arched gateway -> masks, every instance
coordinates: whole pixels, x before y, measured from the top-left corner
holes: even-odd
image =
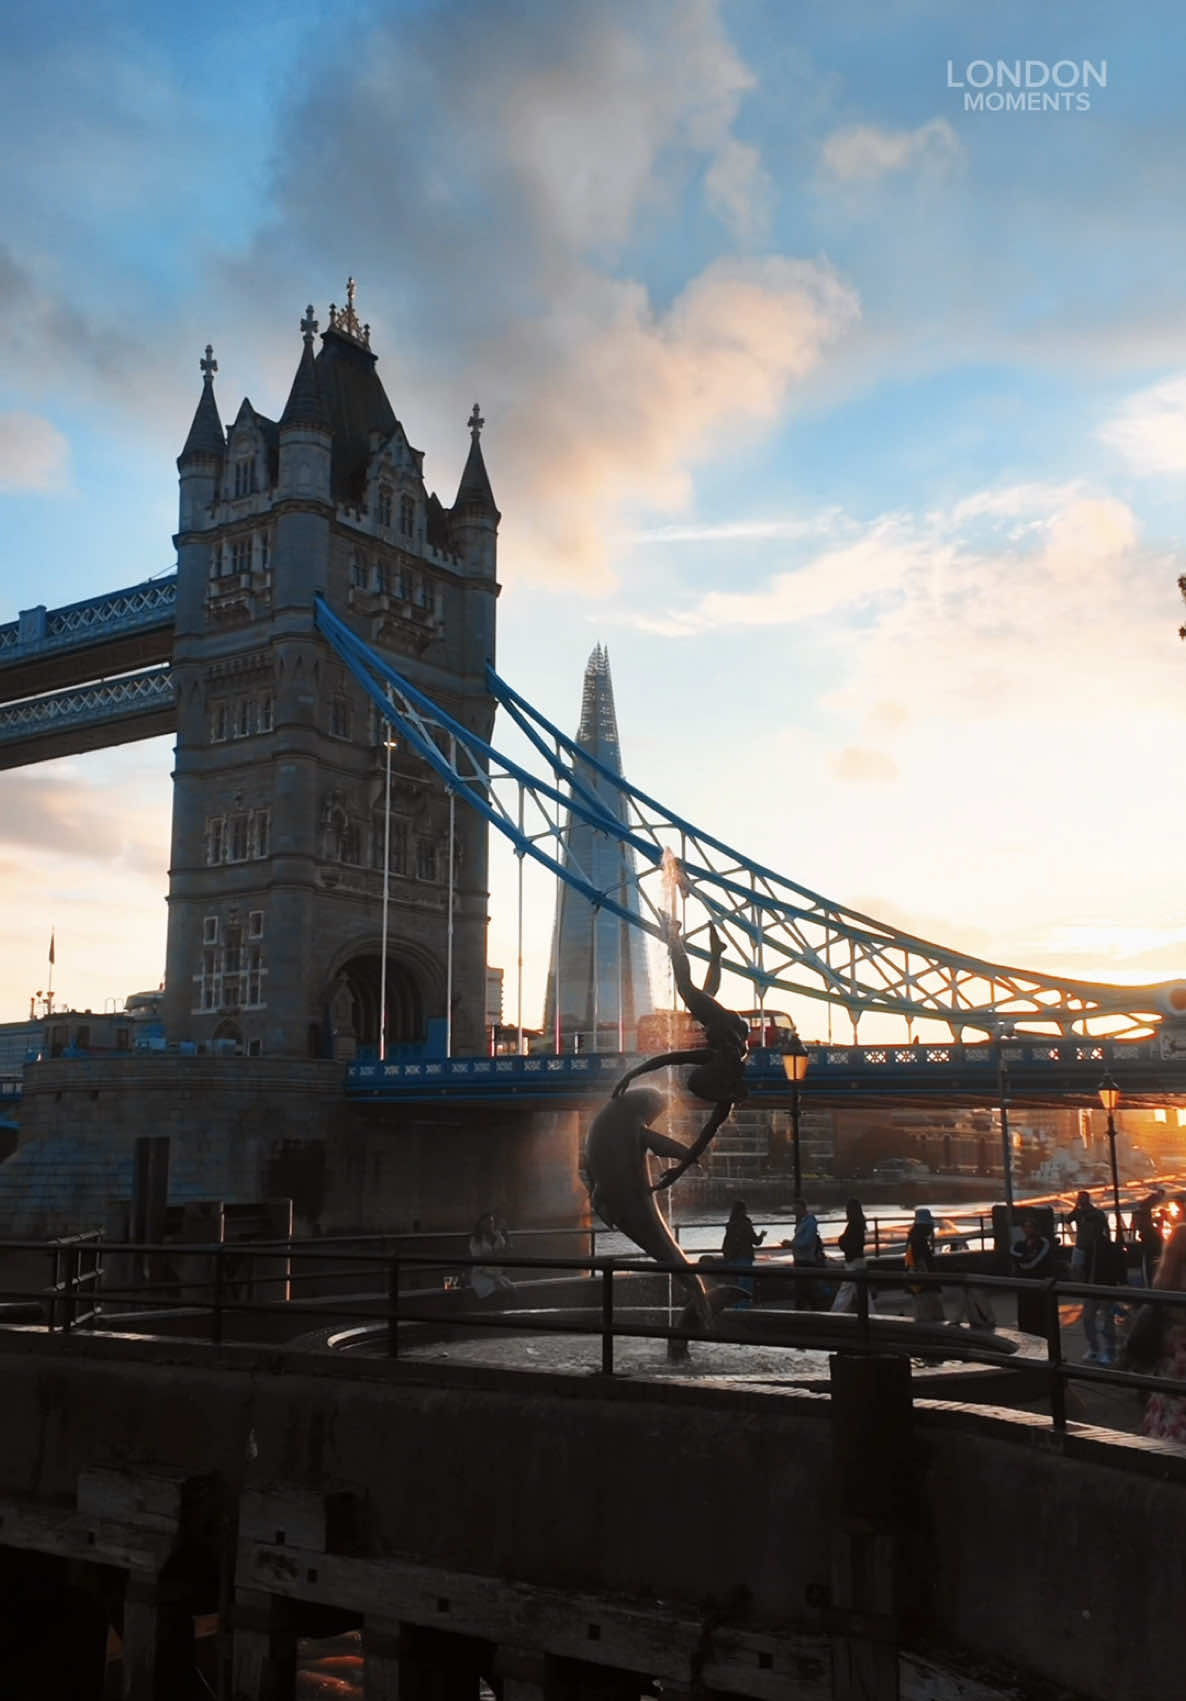
[[[483,670],[494,653],[498,513],[484,465],[475,408],[468,457],[453,506],[446,508],[424,483],[421,452],[412,447],[385,394],[350,283],[346,309],[331,309],[319,352],[311,307],[302,322],[303,349],[287,403],[275,422],[243,400],[230,430],[223,430],[214,395],[215,361],[207,348],[201,397],[181,456],[176,627],[172,666],[178,721],[164,1018],[169,1038],[265,1055],[344,1056],[377,1046],[380,1035],[380,960],[385,886],[389,916],[387,1034],[391,1045],[424,1038],[430,1019],[444,1016],[448,871],[455,870],[452,961],[455,1050],[479,1051],[483,1037],[487,858],[485,825],[471,811],[456,811],[452,846],[446,795],[426,764],[385,743],[387,725],[314,628],[315,594],[469,727],[489,737],[494,713]]]

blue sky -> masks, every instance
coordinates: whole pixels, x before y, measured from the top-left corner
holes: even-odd
[[[772,0],[466,0],[399,6],[74,6],[51,3],[9,18],[0,115],[8,166],[0,254],[10,347],[0,375],[0,607],[61,603],[168,569],[175,516],[175,459],[197,397],[201,348],[214,343],[224,420],[244,395],[275,415],[295,365],[305,302],[324,314],[353,271],[393,404],[447,500],[464,460],[466,414],[480,397],[488,463],[502,510],[500,666],[555,720],[576,725],[582,665],[595,640],[609,643],[628,770],[674,808],[815,889],[954,945],[1025,965],[1117,978],[1165,978],[1186,968],[1177,847],[1184,829],[1179,724],[1186,655],[1176,637],[1186,451],[1186,244],[1181,23],[1170,7],[776,3]],[[57,925],[60,990],[92,1007],[160,979],[171,751],[160,741],[5,776],[0,828],[0,990],[12,1015],[43,982],[48,929]],[[957,87],[970,60],[1107,62],[1085,112],[966,112]],[[495,886],[491,960],[511,960],[514,920],[507,893]],[[547,895],[538,894],[527,1005],[539,1003]]]

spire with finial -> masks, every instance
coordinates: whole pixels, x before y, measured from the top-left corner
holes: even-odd
[[[479,511],[497,523],[500,517],[494,499],[480,444],[481,431],[485,423],[476,401],[467,422],[471,437],[471,445],[454,504],[453,512],[455,517],[460,516],[463,510]]]
[[[361,346],[370,349],[370,325],[360,323],[355,307],[356,285],[353,276],[347,278],[347,306],[340,310],[332,302],[329,309],[329,329],[350,338]]]
[[[303,341],[303,349],[287,402],[279,421],[280,429],[299,426],[311,427],[326,431],[330,429],[329,417],[318,379],[313,342],[319,326],[310,303],[300,325]]]
[[[219,415],[213,387],[213,379],[218,367],[213,355],[212,345],[208,343],[199,367],[203,375],[203,386],[187,438],[177,464],[199,457],[222,457],[225,451],[225,435]]]

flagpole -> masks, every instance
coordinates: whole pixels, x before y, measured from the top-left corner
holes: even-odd
[[[55,959],[55,929],[51,926],[51,938],[48,957],[49,965],[49,974],[47,992],[47,1015],[53,1015],[53,974]]]

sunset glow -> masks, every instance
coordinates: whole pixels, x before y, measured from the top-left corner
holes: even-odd
[[[575,730],[584,660],[595,640],[609,646],[627,776],[689,820],[814,890],[951,948],[1020,967],[1130,984],[1186,976],[1180,861],[1186,823],[1180,736],[1186,652],[1179,639],[1186,426],[1185,230],[1172,208],[1184,121],[1160,45],[1170,13],[1041,15],[1013,0],[994,10],[990,45],[974,12],[685,4],[358,4],[343,15],[302,0],[276,26],[215,0],[199,32],[167,9],[79,10],[13,15],[0,116],[11,172],[34,187],[10,207],[0,254],[11,332],[0,392],[1,620],[170,571],[177,520],[176,458],[198,395],[200,351],[213,342],[224,419],[245,395],[274,418],[291,382],[305,302],[328,303],[357,272],[391,403],[443,486],[461,471],[474,396],[485,413],[484,453],[501,511],[498,671],[559,725]],[[159,740],[0,774],[0,1015],[17,1018],[46,983],[52,928],[57,999],[97,1010],[162,978],[172,749]],[[982,63],[1108,64],[1085,110],[964,110]],[[532,1021],[542,1009],[553,899],[544,881],[528,882],[524,1005]],[[493,848],[489,960],[512,973],[517,950],[514,857]],[[825,1033],[826,1011],[787,1006],[808,1038]]]

